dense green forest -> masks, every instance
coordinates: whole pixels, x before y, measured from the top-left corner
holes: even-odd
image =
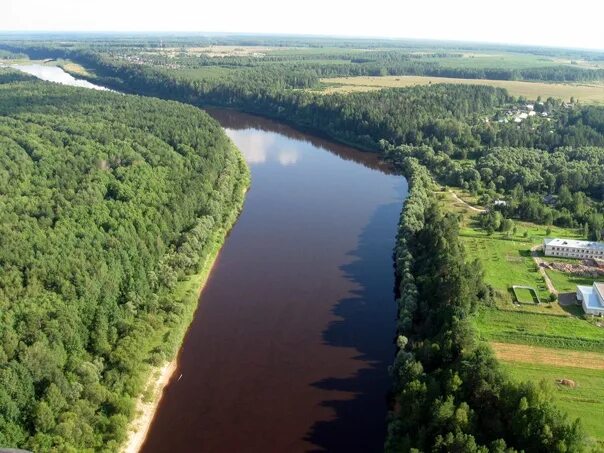
[[[399,282],[397,355],[391,370],[394,383],[394,400],[386,446],[388,452],[426,451],[487,452],[581,452],[587,449],[586,439],[578,421],[572,422],[554,406],[547,388],[528,383],[514,384],[501,370],[491,350],[478,340],[470,321],[471,316],[479,306],[490,303],[491,293],[484,281],[479,261],[468,262],[458,235],[459,222],[455,214],[443,212],[434,194],[435,186],[426,168],[413,158],[407,157],[401,164],[410,181],[410,192],[400,219],[395,256],[397,278]]]
[[[239,212],[248,182],[247,166],[217,123],[198,109],[177,103],[42,83],[15,72],[0,72],[0,345],[0,444],[37,451],[115,451],[125,435],[127,422],[133,415],[135,398],[141,393],[151,365],[159,365],[174,353],[195,306],[195,297],[183,298],[179,291],[181,280],[196,272],[223,239]]]

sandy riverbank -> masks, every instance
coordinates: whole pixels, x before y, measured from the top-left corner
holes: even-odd
[[[130,425],[127,440],[122,450],[123,453],[136,453],[141,449],[151,425],[156,410],[163,394],[163,391],[169,382],[177,367],[177,361],[175,359],[160,368],[155,370],[146,386],[154,386],[151,390],[152,398],[146,402],[142,396],[138,398],[136,409],[137,415]]]

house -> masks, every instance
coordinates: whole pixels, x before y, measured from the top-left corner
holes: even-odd
[[[507,206],[507,202],[504,200],[498,199],[493,201],[493,205],[497,207],[505,207]]]
[[[580,301],[583,308],[586,314],[599,315],[604,315],[604,283],[594,282],[592,286],[577,286],[577,300]]]
[[[519,118],[523,120],[528,118],[528,113],[524,112],[523,112],[519,114],[517,118]]]
[[[532,104],[527,104],[526,107],[527,110],[532,111],[534,110],[534,105]]]
[[[582,259],[604,259],[604,243],[592,241],[584,241],[568,239],[545,238],[543,248],[545,256],[552,256]]]
[[[537,115],[536,114],[536,112],[534,111],[530,111],[528,114],[529,117]]]

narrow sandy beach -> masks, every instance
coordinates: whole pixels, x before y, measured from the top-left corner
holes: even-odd
[[[136,417],[131,423],[129,427],[128,437],[121,451],[124,453],[138,453],[144,442],[151,425],[155,412],[163,394],[163,391],[169,382],[177,367],[177,361],[175,359],[158,369],[154,369],[148,382],[146,388],[153,385],[151,401],[144,402],[142,394],[137,400],[136,413]]]

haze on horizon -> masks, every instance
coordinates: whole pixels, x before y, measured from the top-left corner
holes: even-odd
[[[159,32],[211,32],[289,34],[425,39],[481,42],[579,48],[604,50],[604,35],[600,22],[604,14],[604,4],[586,0],[575,0],[570,8],[567,2],[539,0],[512,0],[488,4],[479,0],[460,0],[456,1],[428,0],[408,2],[392,0],[378,0],[358,6],[346,1],[307,0],[302,7],[285,7],[286,3],[275,0],[232,0],[228,2],[196,2],[192,0],[104,0],[102,7],[92,7],[89,2],[78,0],[4,0],[0,16],[0,31]]]

